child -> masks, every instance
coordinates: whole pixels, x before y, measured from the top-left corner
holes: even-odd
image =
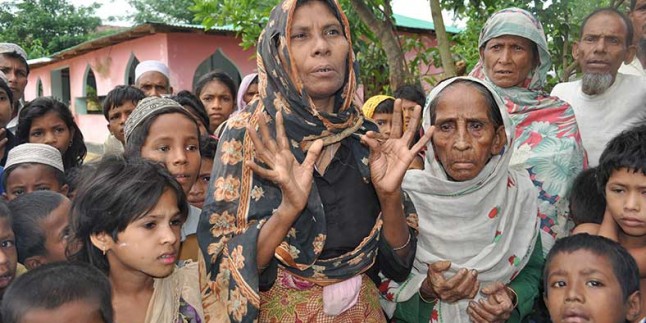
[[[60,193],[48,191],[36,191],[29,194],[21,195],[9,203],[10,212],[15,215],[13,219],[13,228],[16,238],[18,261],[30,270],[47,263],[67,260],[65,253],[69,233],[68,216],[71,205],[69,199]]]
[[[61,153],[65,169],[80,166],[82,164],[87,152],[82,133],[76,124],[69,108],[64,104],[54,99],[45,97],[40,97],[35,99],[28,104],[20,111],[19,120],[16,136],[19,143],[42,143],[50,145],[58,149]]]
[[[387,137],[390,135],[391,127],[392,114],[394,106],[394,98],[386,95],[378,95],[372,97],[365,102],[362,108],[363,113],[366,118],[373,119],[379,128],[379,132],[383,134]]]
[[[4,142],[4,151],[0,151],[0,166],[5,166],[8,151],[14,147],[16,143],[15,136],[6,127],[11,119],[14,100],[12,92],[5,74],[0,70],[0,143]]]
[[[217,147],[217,140],[209,136],[202,136],[200,144],[201,165],[197,179],[187,195],[188,201],[194,207],[201,209],[205,200],[206,194],[208,190],[208,185],[214,160],[215,154]]]
[[[573,182],[569,200],[570,215],[575,225],[573,234],[586,232],[590,234],[597,234],[602,221],[606,206],[603,194],[599,191],[596,178],[596,168],[590,168],[579,173]]]
[[[17,274],[17,253],[16,249],[15,236],[12,229],[12,217],[9,209],[4,201],[0,200],[0,300],[2,300],[5,291]]]
[[[111,302],[111,288],[107,277],[97,269],[89,265],[80,263],[71,264],[65,263],[57,263],[44,265],[21,276],[10,287],[6,293],[6,297],[2,303],[2,322],[7,323],[36,322],[70,322],[113,323],[113,312]]]
[[[606,202],[606,210],[604,218],[598,234],[619,242],[636,259],[641,275],[641,293],[646,292],[646,125],[624,131],[608,143],[600,158],[596,173],[599,189],[603,192]],[[642,300],[642,308],[641,317],[646,316],[646,296]]]
[[[6,200],[10,201],[20,195],[39,190],[50,190],[63,194],[67,194],[68,188],[64,172],[63,163],[60,153],[56,148],[45,144],[30,143],[26,143],[13,148],[9,153],[7,161],[2,178],[4,190],[3,196]]]
[[[543,275],[544,287],[544,300],[550,314],[552,322],[556,323],[565,322],[585,322],[623,323],[627,320],[632,321],[638,318],[640,309],[639,274],[637,266],[634,260],[626,250],[618,244],[606,238],[584,234],[579,234],[557,240],[547,256]]]
[[[139,89],[133,86],[121,85],[116,87],[108,93],[103,103],[103,113],[108,123],[107,127],[113,139],[109,136],[104,145],[104,154],[114,154],[123,153],[124,136],[123,132],[123,128],[126,120],[134,109],[139,101],[145,97],[144,93]],[[119,143],[113,141],[116,139]]]
[[[126,122],[124,130],[126,143],[125,148],[125,156],[152,160],[162,163],[181,185],[185,194],[189,192],[196,180],[200,169],[199,132],[197,125],[191,114],[178,103],[168,98],[148,97],[141,101]],[[201,210],[192,207],[187,220],[182,229],[182,242],[188,235],[195,234]]]
[[[234,111],[236,104],[237,86],[231,77],[226,73],[219,71],[212,71],[202,76],[197,82],[193,92],[200,100],[204,106],[209,117],[209,133],[214,134],[220,125],[229,118]]]
[[[197,263],[189,263],[176,268],[176,262],[180,244],[180,228],[188,213],[188,205],[182,187],[162,165],[141,159],[131,159],[127,161],[117,156],[107,156],[91,167],[83,170],[83,180],[79,187],[70,215],[72,238],[70,245],[80,246],[79,250],[71,255],[70,259],[90,263],[108,275],[112,284],[115,321],[124,322],[204,322],[198,279]]]

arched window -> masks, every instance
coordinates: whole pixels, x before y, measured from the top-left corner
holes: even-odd
[[[241,81],[241,78],[239,70],[235,64],[229,59],[224,55],[219,48],[214,54],[210,56],[200,64],[196,70],[193,80],[193,86],[196,84],[200,77],[212,71],[216,70],[223,71],[229,75],[234,81],[236,85],[239,85]]]
[[[134,85],[135,81],[135,70],[140,61],[137,58],[132,52],[131,54],[128,63],[126,66],[125,77],[125,84],[130,85]]]
[[[38,78],[36,84],[36,96],[38,97],[42,97],[44,92],[42,82],[40,78]]]
[[[84,86],[83,91],[85,99],[87,113],[102,113],[102,109],[100,101],[98,97],[97,88],[96,78],[94,73],[91,67],[87,64],[84,80]]]

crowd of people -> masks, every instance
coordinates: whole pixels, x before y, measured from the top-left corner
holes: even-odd
[[[512,7],[492,14],[482,29],[478,45],[481,59],[469,75],[443,79],[427,95],[415,85],[404,85],[392,93],[369,97],[361,107],[356,101],[357,73],[348,20],[336,0],[286,0],[274,8],[257,43],[257,72],[244,77],[238,86],[228,74],[215,70],[201,77],[191,90],[173,91],[168,67],[161,61],[142,61],[135,69],[135,84],[112,88],[102,105],[109,132],[101,159],[88,161],[83,135],[67,105],[53,98],[41,97],[25,103],[23,95],[29,73],[26,51],[14,44],[0,42],[0,148],[2,175],[0,210],[0,322],[483,322],[646,322],[646,255],[646,71],[646,0],[631,0],[628,15],[613,8],[598,8],[584,19],[572,53],[580,68],[581,78],[556,85],[550,94],[544,90],[552,62],[542,24],[528,11]]]

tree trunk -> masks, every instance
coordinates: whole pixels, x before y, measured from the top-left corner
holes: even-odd
[[[456,70],[454,62],[451,53],[450,49],[450,45],[443,20],[441,8],[439,0],[430,0],[430,3],[433,21],[438,42],[438,47],[442,64],[442,67],[444,71],[445,77],[451,77],[456,75]]]
[[[357,13],[363,22],[368,26],[374,28],[375,33],[381,42],[381,45],[386,54],[389,68],[389,75],[390,85],[393,90],[405,84],[410,75],[405,63],[405,57],[397,36],[394,31],[395,29],[388,15],[385,21],[379,20],[373,13],[363,0],[351,0],[352,7]],[[385,6],[389,6],[388,0]]]

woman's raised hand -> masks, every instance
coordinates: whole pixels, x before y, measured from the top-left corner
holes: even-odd
[[[415,135],[421,114],[421,106],[416,106],[407,130],[403,133],[402,110],[402,102],[400,98],[395,101],[392,119],[391,133],[389,138],[384,138],[382,134],[376,132],[370,131],[360,139],[370,148],[370,155],[369,159],[372,182],[377,192],[380,197],[396,194],[400,194],[400,188],[405,173],[411,163],[417,154],[427,143],[431,138],[434,130],[434,126],[427,130],[422,138],[409,149],[410,145]]]
[[[268,167],[259,166],[254,160],[245,163],[256,174],[273,182],[280,187],[282,194],[281,209],[293,217],[292,222],[297,217],[307,204],[309,194],[312,186],[314,165],[324,145],[321,140],[315,140],[310,147],[303,162],[299,164],[296,160],[290,149],[283,122],[282,113],[278,112],[275,119],[276,139],[272,138],[264,114],[261,115],[259,122],[260,137],[254,128],[248,125],[247,129],[254,145],[257,159]]]

